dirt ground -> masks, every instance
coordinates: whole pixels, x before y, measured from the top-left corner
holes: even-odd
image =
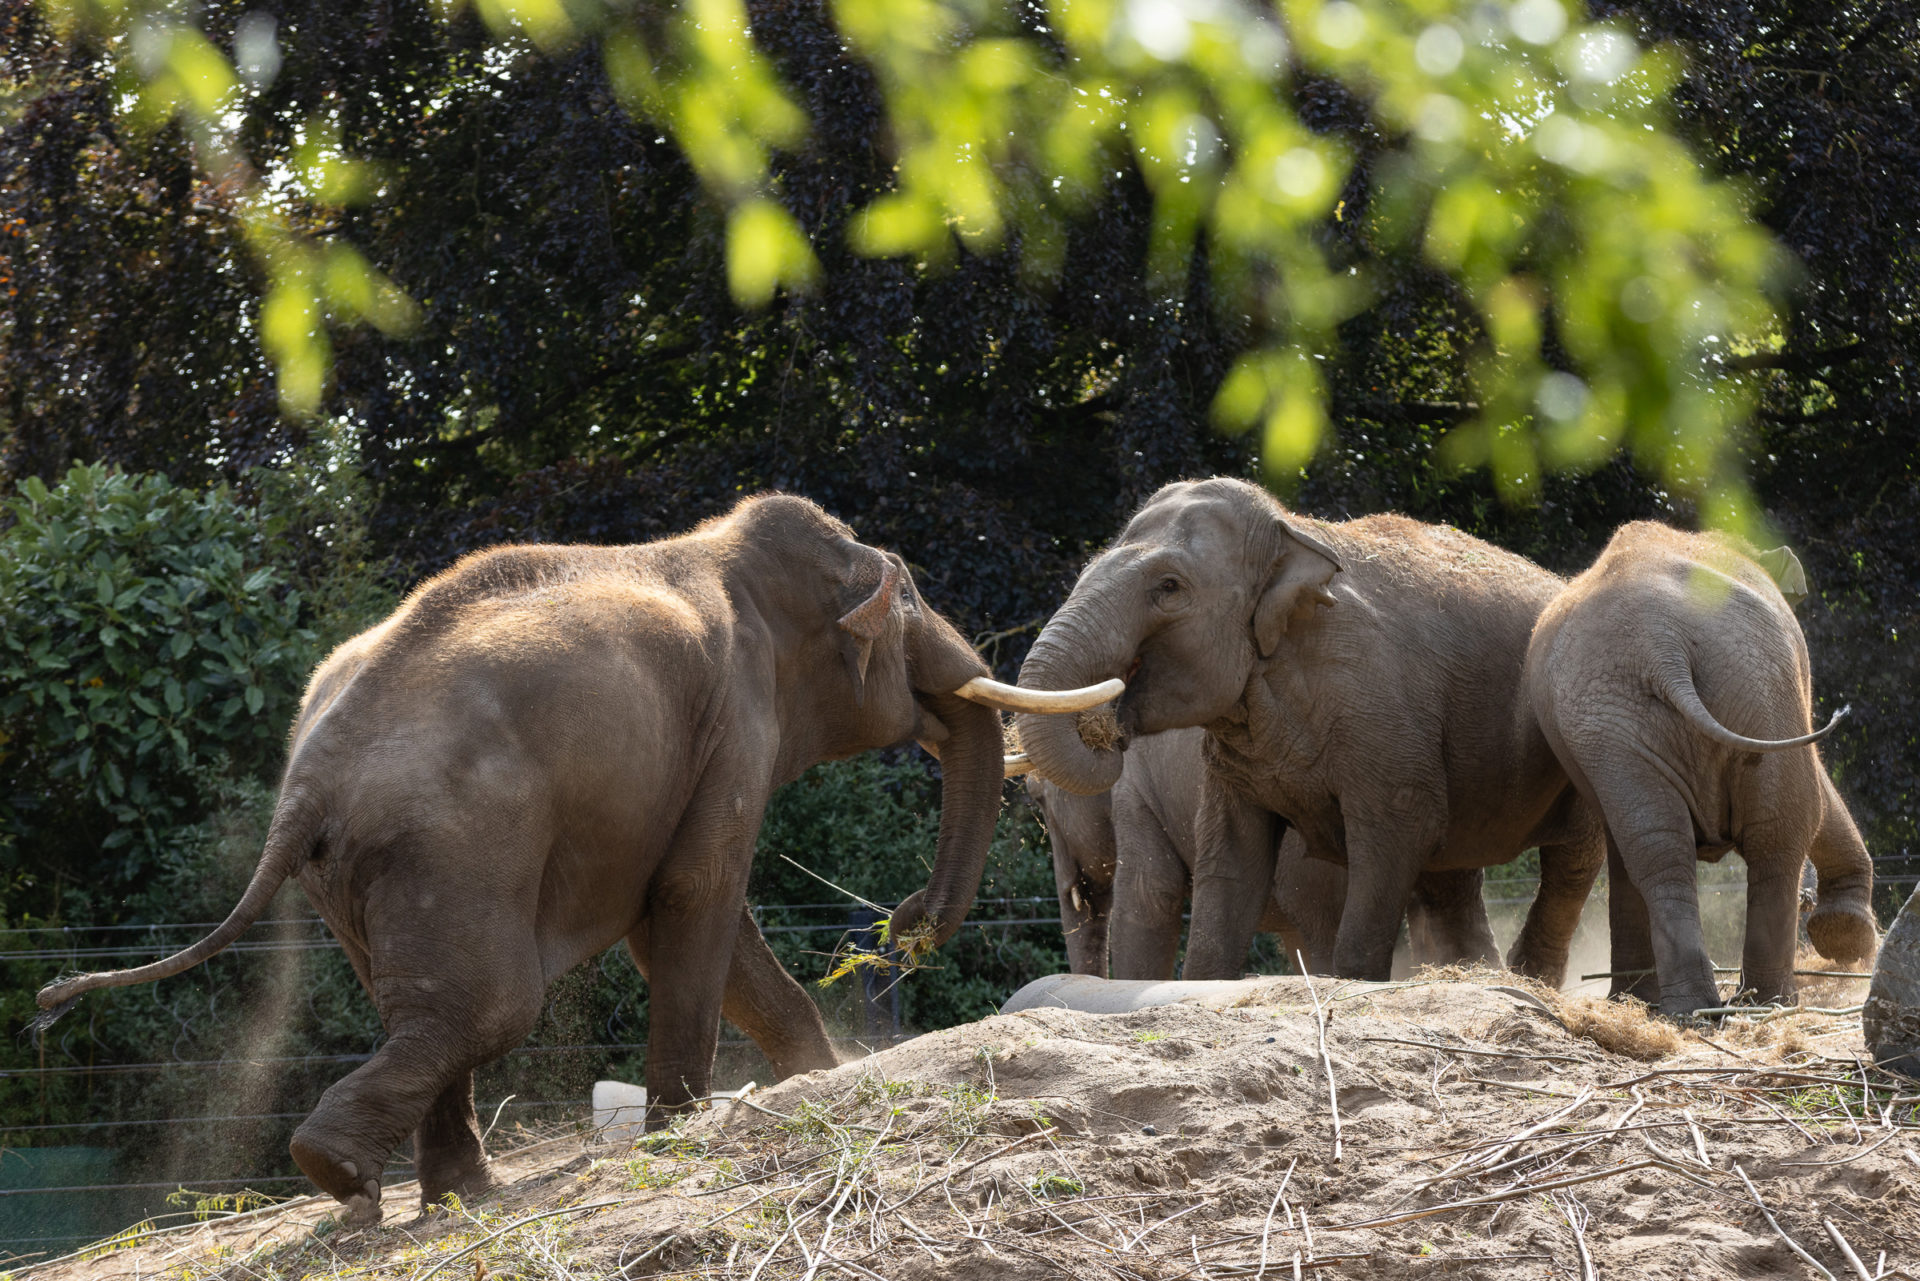
[[[1448,971],[1390,985],[1282,978],[1252,981],[1229,1000],[1102,1016],[1045,1008],[949,1029],[725,1103],[632,1145],[575,1133],[541,1139],[498,1160],[500,1194],[419,1216],[415,1188],[392,1186],[382,1227],[353,1233],[335,1229],[323,1198],[127,1241],[108,1253],[16,1271],[20,1279],[292,1281],[297,1278],[698,1277],[1034,1278],[1423,1277],[1818,1277],[1795,1245],[1836,1278],[1920,1275],[1920,1083],[1862,1067],[1857,1017],[1803,1012],[1686,1033],[1619,1006],[1516,986],[1510,975]],[[1846,1000],[1841,980],[1807,1001]]]

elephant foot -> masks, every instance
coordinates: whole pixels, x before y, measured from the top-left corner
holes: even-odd
[[[1695,1020],[1696,1011],[1721,1008],[1723,1002],[1716,992],[1712,996],[1663,994],[1657,1008],[1663,1017],[1680,1024],[1684,1024]]]
[[[342,1227],[351,1230],[377,1226],[383,1218],[383,1210],[376,1195],[363,1195],[351,1196],[346,1200],[338,1217]]]
[[[1647,975],[1629,979],[1614,979],[1607,998],[1611,1000],[1634,999],[1654,1008],[1660,1008],[1662,1001],[1662,990],[1656,976]]]
[[[1877,943],[1875,924],[1871,916],[1852,908],[1816,909],[1807,920],[1808,937],[1820,955],[1841,963],[1853,963],[1873,956]]]
[[[358,1228],[376,1225],[382,1219],[381,1186],[378,1176],[362,1179],[360,1175],[361,1165],[330,1150],[314,1136],[297,1132],[290,1145],[290,1151],[301,1170],[316,1186],[342,1203],[345,1208],[341,1215],[342,1226]]]
[[[420,1179],[422,1211],[441,1202],[449,1193],[457,1196],[462,1203],[470,1203],[487,1195],[500,1185],[492,1173],[490,1163],[483,1159],[459,1169],[448,1168],[422,1172]]]
[[[1557,989],[1564,983],[1568,961],[1568,952],[1564,949],[1557,952],[1525,947],[1521,942],[1515,942],[1506,959],[1506,967],[1515,973],[1539,981]]]

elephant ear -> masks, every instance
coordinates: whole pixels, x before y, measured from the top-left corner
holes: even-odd
[[[1335,599],[1326,587],[1333,576],[1344,569],[1334,551],[1285,520],[1280,520],[1280,547],[1254,611],[1252,623],[1256,646],[1261,657],[1270,657],[1293,621],[1318,605],[1333,606]]]
[[[1796,609],[1808,594],[1808,585],[1804,570],[1799,560],[1789,548],[1783,546],[1757,553],[1755,560],[1772,578],[1791,607]]]
[[[883,634],[896,597],[901,570],[893,557],[882,555],[883,568],[879,585],[870,596],[838,619],[838,626],[841,632],[841,650],[848,667],[856,707],[864,707],[864,683],[874,644]]]

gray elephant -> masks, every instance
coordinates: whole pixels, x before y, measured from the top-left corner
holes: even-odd
[[[833,1063],[817,1014],[744,915],[744,888],[767,796],[814,763],[912,739],[938,744],[945,763],[941,827],[930,882],[895,913],[896,929],[942,941],[960,927],[976,890],[1002,793],[1001,729],[985,667],[964,640],[920,599],[904,566],[804,499],[773,495],[748,501],[687,535],[631,547],[519,546],[472,555],[418,590],[385,622],[338,648],[315,673],[292,731],[290,754],[263,856],[238,906],[213,934],[171,958],[136,969],[63,979],[38,994],[47,1022],[89,989],[164,979],[206,959],[241,935],[286,880],[295,877],[345,949],[388,1034],[372,1059],[330,1087],[291,1141],[299,1167],[359,1224],[380,1218],[380,1175],[397,1144],[412,1133],[424,1202],[491,1183],[472,1102],[472,1071],[516,1045],[536,1022],[548,983],[624,936],[651,985],[646,1078],[654,1116],[707,1093],[722,1008],[789,1071]]]
[[[1253,484],[1218,478],[1164,486],[1085,570],[1024,661],[1021,686],[1044,691],[1111,677],[1127,682],[1115,709],[1122,741],[1189,725],[1206,728],[1187,978],[1234,977],[1269,897],[1280,824],[1299,830],[1310,856],[1345,865],[1347,894],[1332,954],[1336,975],[1385,979],[1400,922],[1420,874],[1484,868],[1541,847],[1541,887],[1507,960],[1518,971],[1558,983],[1580,910],[1605,855],[1601,824],[1569,784],[1519,691],[1531,627],[1563,581],[1525,560],[1454,530],[1387,515],[1336,523],[1303,520]],[[1070,791],[1102,791],[1121,777],[1122,750],[1090,746],[1069,718],[1021,716],[1016,726],[1035,771]]]
[[[1820,953],[1846,963],[1871,955],[1875,940],[1871,860],[1812,743],[1834,728],[1845,708],[1820,731],[1811,730],[1811,675],[1805,639],[1774,574],[1805,590],[1797,562],[1776,550],[1768,567],[1735,540],[1640,522],[1620,527],[1592,568],[1572,581],[1542,615],[1527,655],[1524,685],[1541,727],[1581,793],[1602,812],[1607,830],[1613,969],[1653,973],[1615,978],[1613,986],[1677,1015],[1720,1004],[1700,924],[1695,865],[1738,847],[1748,870],[1743,982],[1762,1000],[1791,1000],[1802,870],[1810,856],[1817,875],[1817,903],[1806,921],[1807,936]]]
[[[1141,737],[1128,747],[1121,777],[1109,792],[1079,796],[1029,773],[1026,786],[1048,832],[1070,965],[1073,972],[1124,979],[1172,978],[1197,845],[1195,823],[1203,775],[1205,730],[1190,728]],[[1279,934],[1286,956],[1303,956],[1311,973],[1328,973],[1346,890],[1346,872],[1331,862],[1308,858],[1300,834],[1288,829],[1278,848],[1269,903],[1260,918],[1259,931]],[[1481,892],[1482,872],[1475,870],[1421,874],[1407,909],[1413,963],[1499,962]]]

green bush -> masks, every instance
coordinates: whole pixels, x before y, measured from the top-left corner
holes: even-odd
[[[79,884],[132,883],[210,809],[203,799],[216,779],[259,772],[274,763],[315,652],[314,634],[301,623],[300,597],[272,557],[274,530],[223,488],[202,492],[175,487],[162,477],[118,474],[99,466],[75,466],[54,489],[30,477],[3,507],[10,526],[0,536],[0,741],[9,780],[0,800],[0,826],[10,863],[28,848],[38,873],[68,874]],[[115,862],[101,866],[98,850],[119,851]]]

